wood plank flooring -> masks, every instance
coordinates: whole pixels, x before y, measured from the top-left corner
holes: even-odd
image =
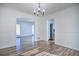
[[[78,51],[68,48],[58,45],[54,44],[55,43],[51,41],[45,42],[47,41],[41,41],[43,40],[35,42],[35,47],[31,47],[33,48],[29,47],[31,48],[26,47],[19,49],[21,50],[16,50],[16,47],[15,46],[13,47],[8,48],[0,49],[0,56],[23,56],[21,54],[29,51],[34,49],[39,48],[38,50],[41,51],[38,53],[45,52],[56,55],[61,56],[79,56],[79,51]],[[28,46],[30,46],[29,44]],[[34,55],[33,54],[33,56],[34,56]]]

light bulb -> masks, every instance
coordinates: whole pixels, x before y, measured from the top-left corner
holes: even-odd
[[[38,8],[38,12],[40,12],[40,8]]]
[[[34,8],[34,12],[37,12],[35,10]]]
[[[44,12],[42,14],[44,17]]]
[[[39,13],[37,11],[37,16],[39,16]]]
[[[34,14],[36,14],[35,8],[34,10]]]
[[[45,9],[43,9],[43,12],[45,12]]]

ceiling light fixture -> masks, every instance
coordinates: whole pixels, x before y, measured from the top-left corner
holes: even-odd
[[[45,13],[45,9],[41,9],[40,3],[38,3],[38,7],[36,11],[36,9],[34,9],[34,15],[35,15],[39,16],[40,15],[44,16]]]

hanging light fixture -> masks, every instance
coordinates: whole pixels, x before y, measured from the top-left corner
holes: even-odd
[[[41,3],[38,3],[38,7],[36,11],[34,8],[34,15],[40,16],[39,15],[45,16],[44,15],[45,13],[45,9],[41,9],[40,4]]]

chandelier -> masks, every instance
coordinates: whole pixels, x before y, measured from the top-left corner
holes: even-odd
[[[38,8],[36,9],[34,9],[34,15],[39,16],[40,15],[44,16],[45,12],[45,9],[41,9],[40,3],[38,3]]]

